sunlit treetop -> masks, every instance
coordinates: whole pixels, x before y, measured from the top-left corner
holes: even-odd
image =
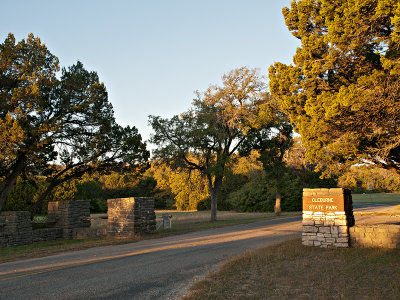
[[[271,93],[280,100],[282,108],[289,116],[296,129],[301,135],[309,160],[323,160],[329,164],[369,162],[394,171],[400,172],[400,28],[400,3],[396,0],[353,0],[347,1],[307,0],[291,2],[291,8],[284,8],[283,13],[287,27],[293,35],[301,41],[301,45],[297,50],[291,65],[276,63],[269,68],[270,88]]]

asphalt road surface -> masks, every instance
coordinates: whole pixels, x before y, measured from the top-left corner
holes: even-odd
[[[42,258],[32,259],[0,264],[0,299],[157,299],[172,299],[184,295],[193,281],[198,280],[208,273],[217,269],[220,263],[234,256],[259,247],[273,244],[293,236],[301,236],[301,216],[297,216],[209,230],[154,240],[147,240],[129,244],[94,248],[80,251],[64,253]]]

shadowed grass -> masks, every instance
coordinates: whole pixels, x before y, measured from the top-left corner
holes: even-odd
[[[273,246],[252,251],[236,258],[226,263],[219,272],[210,275],[204,280],[193,285],[188,295],[182,298],[186,300],[205,299],[400,299],[400,249],[387,250],[383,249],[359,249],[355,248],[343,249],[325,249],[302,246],[300,239],[294,239]]]

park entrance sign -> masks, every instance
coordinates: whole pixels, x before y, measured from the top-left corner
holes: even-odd
[[[349,247],[349,227],[354,226],[354,218],[353,213],[351,191],[347,189],[336,188],[330,189],[303,189],[303,226],[302,241],[303,245],[322,247],[326,248],[339,247]]]
[[[344,195],[335,196],[330,196],[303,196],[303,211],[322,212],[345,212],[344,199]]]

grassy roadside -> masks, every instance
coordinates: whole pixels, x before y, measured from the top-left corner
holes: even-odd
[[[302,246],[300,239],[294,239],[272,246],[252,251],[236,258],[224,264],[220,271],[210,275],[203,280],[193,285],[184,300],[209,299],[400,299],[400,249],[360,249],[356,248],[340,249],[325,249]]]
[[[167,212],[172,215],[172,229],[165,230],[161,229],[155,233],[144,234],[140,236],[136,236],[128,238],[87,239],[77,240],[59,240],[15,247],[0,248],[0,263],[21,259],[46,256],[62,252],[81,250],[94,247],[130,243],[145,239],[151,239],[209,229],[242,224],[277,218],[273,213],[245,213],[219,212],[219,220],[212,222],[209,221],[209,212],[205,211],[199,212],[171,212]],[[283,213],[281,217],[300,215],[300,212],[294,213]],[[104,225],[96,222],[92,226],[98,227]],[[158,217],[165,211],[157,212]]]
[[[367,194],[352,194],[352,196],[353,202],[358,203],[372,203],[393,204],[400,204],[400,193],[369,193]]]

